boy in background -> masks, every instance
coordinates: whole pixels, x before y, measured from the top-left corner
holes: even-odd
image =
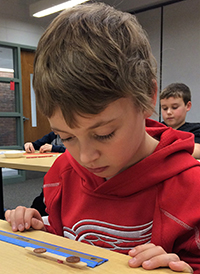
[[[182,83],[172,83],[163,90],[160,95],[160,100],[162,116],[164,121],[163,124],[174,129],[194,133],[195,144],[193,153],[193,157],[200,159],[200,123],[190,123],[185,121],[187,113],[191,108],[192,105],[191,100],[191,92],[188,86]]]
[[[129,255],[129,266],[150,269],[168,266],[175,271],[187,271],[192,273],[191,266],[196,274],[200,274],[200,249],[199,245],[200,223],[200,205],[199,192],[200,164],[191,155],[193,148],[193,136],[189,133],[174,130],[148,119],[154,111],[157,93],[156,72],[156,64],[146,35],[134,16],[117,10],[102,3],[80,5],[62,12],[50,25],[41,38],[35,56],[33,84],[39,109],[47,116],[52,130],[59,134],[66,148],[65,152],[56,160],[44,179],[43,189],[48,216],[43,218],[34,208],[17,207],[13,210],[6,211],[5,217],[12,227],[13,232],[31,228],[40,229],[62,236]]]

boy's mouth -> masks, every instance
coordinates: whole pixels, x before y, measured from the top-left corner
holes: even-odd
[[[107,166],[103,167],[95,168],[90,168],[86,167],[86,169],[92,173],[100,173],[104,171],[109,167]]]
[[[173,120],[175,118],[173,117],[168,117],[167,120]]]

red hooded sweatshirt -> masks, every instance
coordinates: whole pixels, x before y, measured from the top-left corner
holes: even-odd
[[[134,246],[150,242],[163,247],[167,253],[176,253],[183,260],[190,264],[196,274],[200,274],[200,163],[191,156],[194,145],[194,137],[191,133],[183,132],[169,128],[155,121],[147,119],[146,130],[150,135],[159,140],[159,144],[151,155],[110,179],[106,180],[91,173],[76,162],[67,150],[64,154],[57,159],[45,177],[44,182],[44,193],[46,210],[49,215],[45,223],[47,231],[79,241],[127,254]]]

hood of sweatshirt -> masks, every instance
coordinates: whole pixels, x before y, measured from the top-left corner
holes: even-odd
[[[97,194],[104,195],[123,197],[129,196],[158,184],[194,166],[200,165],[198,161],[191,156],[194,146],[194,135],[190,133],[172,129],[156,121],[147,118],[146,123],[146,129],[147,133],[158,140],[160,141],[154,152],[149,156],[108,180],[106,180],[91,173],[86,169],[77,163],[70,154],[66,150],[65,154],[67,157],[70,164],[78,175],[82,178],[83,186],[85,188],[89,191]]]

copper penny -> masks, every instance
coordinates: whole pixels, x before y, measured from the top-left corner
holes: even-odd
[[[45,253],[47,250],[44,248],[37,248],[33,250],[35,251],[33,252],[38,253]]]
[[[69,263],[76,263],[80,262],[80,258],[76,256],[70,256],[66,258],[66,261]]]

